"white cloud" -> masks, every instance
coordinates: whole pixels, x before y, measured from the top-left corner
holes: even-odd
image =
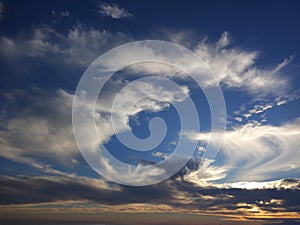
[[[216,79],[227,88],[235,88],[245,90],[256,95],[265,94],[272,94],[278,96],[285,91],[288,85],[288,81],[280,75],[283,68],[291,62],[292,58],[286,59],[281,63],[270,69],[259,69],[256,65],[256,60],[260,54],[256,51],[248,51],[234,46],[228,47],[230,43],[230,38],[228,32],[224,32],[219,40],[214,44],[209,44],[205,38],[195,49],[195,52],[205,61],[215,76]]]
[[[233,114],[238,117],[234,119],[238,121],[243,119],[242,117],[248,121],[250,123],[249,118],[250,120],[253,116],[260,115],[262,121],[266,122],[266,120],[265,116],[267,111],[276,107],[284,105],[290,102],[298,100],[300,96],[299,90],[294,90],[292,92],[273,97],[274,98],[264,98],[260,99],[260,98],[254,100],[247,104],[242,105],[239,110],[234,111]],[[252,105],[253,103],[254,105],[250,107],[249,105]]]
[[[15,38],[10,38],[3,36],[0,38],[1,54],[7,58],[12,59],[16,57],[24,56],[33,57],[40,57],[49,56],[52,54],[68,54],[69,50],[65,47],[67,46],[62,47],[63,36],[59,35],[56,31],[48,27],[42,27],[33,30],[31,34],[21,34]],[[55,42],[51,39],[59,37],[60,41]]]
[[[152,155],[158,158],[165,159],[166,159],[171,155],[163,152],[154,152]]]
[[[235,117],[235,120],[239,122],[242,122],[242,118],[240,117]]]
[[[72,130],[71,119],[71,113],[73,96],[62,90],[58,90],[54,93],[48,93],[37,88],[30,93],[23,90],[15,90],[5,94],[8,100],[4,115],[10,115],[6,118],[2,118],[2,126],[5,126],[5,129],[1,129],[0,134],[1,151],[0,152],[1,156],[16,161],[32,164],[31,159],[36,157],[47,160],[53,161],[70,166],[76,162],[76,158],[79,153],[76,146]],[[22,106],[22,102],[27,102]],[[11,110],[9,105],[13,105]]]
[[[114,19],[119,19],[132,17],[133,15],[126,10],[127,9],[121,8],[118,5],[114,4],[103,3],[100,7],[99,13],[105,16],[108,16]]]
[[[27,164],[46,173],[62,175],[59,171],[52,168],[50,164],[61,164],[65,166],[72,167],[76,165],[80,153],[77,148],[74,137],[71,118],[73,98],[74,96],[63,90],[58,90],[54,92],[49,92],[38,89],[34,89],[30,91],[20,90],[13,90],[4,94],[7,100],[2,113],[2,128],[0,134],[0,142],[2,147],[0,152],[0,156],[15,161]],[[84,139],[93,149],[98,148],[99,143],[107,142],[114,135],[120,132],[130,131],[129,120],[129,116],[134,116],[144,110],[155,112],[161,111],[168,107],[173,102],[178,102],[183,101],[189,94],[188,89],[184,86],[178,86],[182,89],[176,90],[164,89],[160,83],[150,83],[145,81],[137,80],[135,84],[129,88],[124,88],[121,94],[113,112],[117,121],[113,121],[119,126],[117,130],[112,128],[110,116],[106,116],[115,100],[110,98],[103,98],[102,104],[96,106],[96,122],[101,140],[96,136],[91,134],[91,129],[83,124],[79,127],[84,135]],[[117,177],[128,176],[127,181],[134,180],[132,181],[144,183],[150,177],[163,173],[163,169],[154,167],[146,170],[138,166],[129,174],[125,171],[118,172],[117,168],[113,167],[107,158],[101,156],[101,162],[105,167],[108,174]],[[119,92],[110,92],[115,97]],[[48,165],[44,165],[40,162],[46,162],[51,163]],[[90,107],[90,103],[86,102],[87,107]]]
[[[83,67],[87,66],[91,63],[106,50],[130,40],[128,35],[121,33],[111,33],[104,30],[101,31],[93,28],[89,29],[84,29],[82,25],[77,25],[68,31],[67,34],[62,34],[47,26],[40,27],[33,30],[31,34],[21,34],[14,38],[5,37],[5,36],[0,37],[0,46],[1,50],[0,54],[7,60],[12,60],[19,57],[31,57],[35,58],[39,57],[46,58],[48,62],[54,61],[57,63],[63,63],[69,66]]]
[[[287,103],[287,100],[282,100],[280,101],[279,101],[275,104],[278,106],[283,105]]]
[[[191,171],[185,175],[184,176],[184,180],[188,181],[189,182],[194,183],[200,186],[215,186],[215,181],[218,180],[225,178],[227,174],[228,169],[226,166],[222,167],[218,167],[210,165],[214,161],[203,159],[201,166],[197,169]]]
[[[216,44],[217,48],[224,48],[230,43],[230,39],[229,34],[228,32],[224,31],[221,36],[219,40],[218,40]]]
[[[298,176],[300,169],[300,151],[298,151],[298,146],[300,131],[300,117],[293,122],[281,126],[263,125],[256,125],[250,124],[227,131],[224,136],[222,149],[220,154],[212,165],[207,168],[204,166],[186,175],[186,179],[192,182],[209,184],[213,185],[222,183],[249,182],[257,182],[269,180],[275,180],[289,176]],[[210,134],[199,134],[190,137],[206,142],[215,140],[210,140]],[[210,174],[209,180],[202,174]]]
[[[288,103],[294,101],[298,100],[300,97],[300,90],[295,90],[291,92],[281,96],[279,96],[274,100],[274,104],[277,104],[275,105],[280,106]]]
[[[224,188],[230,188],[249,189],[288,189],[299,190],[299,184],[297,181],[297,180],[289,182],[285,181],[288,179],[281,179],[272,181],[250,182],[243,182],[225,183],[217,186]]]
[[[96,110],[98,113],[97,118],[98,118],[97,122],[99,129],[99,135],[102,141],[106,142],[116,133],[126,132],[131,130],[129,123],[129,117],[134,116],[143,111],[158,112],[164,110],[174,103],[184,101],[189,95],[189,89],[185,86],[178,86],[179,90],[175,90],[169,87],[164,86],[164,83],[160,83],[159,81],[152,80],[152,82],[146,81],[142,79],[138,79],[138,80],[131,82],[120,91],[117,86],[115,91],[110,90],[108,98],[100,98],[100,101],[97,105]],[[118,127],[111,127],[111,117],[106,114],[112,112],[114,124]],[[124,85],[126,81],[122,84],[121,82],[119,85]],[[116,82],[114,85],[118,85]]]
[[[237,89],[243,91],[247,91],[257,97],[260,96],[270,95],[279,96],[289,91],[289,82],[283,74],[282,70],[292,61],[293,57],[285,59],[277,65],[263,67],[256,62],[260,55],[258,51],[243,49],[231,42],[231,38],[229,32],[224,31],[216,42],[210,42],[206,36],[202,37],[196,34],[192,31],[177,32],[172,30],[164,30],[163,32],[167,39],[173,42],[186,46],[197,54],[208,66],[218,82],[226,88],[233,89]],[[198,39],[194,38],[198,36],[200,37]]]
[[[256,64],[259,56],[259,51],[249,51],[238,47],[231,44],[231,39],[228,32],[223,32],[219,40],[214,43],[209,43],[205,38],[201,41],[195,44],[191,44],[189,47],[201,58],[211,71],[217,81],[224,87],[230,89],[237,89],[241,91],[246,91],[256,98],[272,95],[273,96],[281,96],[287,93],[290,88],[290,84],[286,76],[282,76],[282,70],[292,61],[293,56],[276,65],[264,68]],[[188,66],[188,68],[185,72],[189,73],[199,65],[199,61],[194,61],[187,57],[176,57],[174,53],[168,49],[160,49],[160,52],[155,52],[150,49],[147,54],[150,56],[156,56],[157,60],[163,62],[170,61],[177,65],[183,64]],[[186,74],[177,72],[163,65],[157,65],[154,67],[150,64],[146,64],[137,68],[132,67],[135,71],[143,73],[154,73],[169,77],[174,76],[184,78]],[[172,41],[178,42],[185,46],[185,41],[189,39],[184,34],[180,32],[179,33],[171,32],[167,38]],[[130,52],[126,57],[136,59],[142,53],[136,52]],[[118,60],[118,62],[122,60],[121,56]],[[210,84],[208,79],[206,85]]]
[[[260,114],[268,110],[273,108],[274,107],[274,103],[270,102],[263,102],[253,106],[254,107],[248,110],[248,113],[245,114],[245,118],[250,117],[255,114]]]
[[[4,36],[0,37],[0,44],[2,56],[9,58],[21,56],[38,57],[47,57],[48,62],[54,61],[59,59],[59,63],[63,62],[67,65],[78,66],[87,66],[105,51],[120,44],[126,43],[132,39],[131,35],[120,33],[111,33],[105,30],[101,31],[93,28],[89,29],[85,29],[82,25],[77,25],[65,34],[61,34],[46,26],[34,30],[31,35],[21,34],[14,38],[9,38]],[[286,59],[281,63],[270,68],[259,68],[256,62],[259,55],[258,51],[249,51],[232,45],[230,41],[231,39],[228,32],[223,32],[219,40],[214,43],[210,43],[205,39],[199,42],[196,41],[190,48],[199,55],[202,60],[206,63],[212,72],[216,80],[221,83],[224,87],[243,91],[247,91],[255,97],[270,95],[277,96],[282,96],[288,93],[290,84],[286,77],[282,75],[282,70],[291,62],[292,58]],[[157,52],[150,48],[142,53],[147,55],[141,55],[141,51],[133,51],[127,53],[126,58],[137,60],[144,58],[157,58],[157,61],[164,62],[168,61],[178,65],[189,65],[188,73],[198,66],[198,62],[191,61],[191,58],[176,57],[170,49],[160,49],[161,53]],[[136,72],[158,74],[169,77],[174,76],[184,78],[186,75],[182,72],[175,71],[174,69],[161,63],[156,63],[154,67],[152,63],[144,63],[138,66],[134,65],[130,68]],[[180,33],[178,34],[173,32],[166,38],[180,42],[186,41],[187,37]],[[113,62],[122,64],[124,56],[120,56]]]

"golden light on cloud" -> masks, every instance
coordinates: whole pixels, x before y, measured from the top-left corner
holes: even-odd
[[[276,199],[272,199],[267,201],[258,200],[256,204],[252,203],[236,203],[236,210],[231,210],[217,206],[213,206],[208,209],[203,210],[195,208],[176,207],[165,204],[154,204],[136,203],[130,204],[108,205],[99,204],[88,201],[61,201],[49,203],[10,205],[0,207],[0,217],[3,219],[18,219],[38,220],[42,218],[49,220],[55,218],[62,221],[66,221],[71,218],[75,221],[82,221],[84,220],[93,222],[102,220],[122,223],[122,218],[127,217],[131,215],[133,224],[141,222],[141,218],[146,217],[153,218],[155,214],[160,216],[159,222],[170,221],[169,217],[174,218],[170,220],[174,222],[182,221],[176,216],[181,215],[181,218],[184,218],[185,224],[198,224],[195,222],[201,218],[201,221],[209,221],[209,218],[214,218],[214,220],[227,221],[233,223],[236,221],[240,222],[245,221],[251,222],[251,224],[262,224],[258,222],[267,219],[300,219],[300,215],[296,212],[292,212],[280,207],[282,200]],[[273,213],[263,208],[263,206],[272,204]],[[115,219],[109,219],[113,214]],[[255,218],[256,223],[252,223]],[[48,217],[50,214],[55,216]],[[274,213],[274,209],[278,211]],[[209,201],[212,198],[208,197]]]

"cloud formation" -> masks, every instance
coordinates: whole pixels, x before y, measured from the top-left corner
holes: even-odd
[[[61,34],[54,29],[48,26],[40,27],[35,29],[29,34],[21,34],[14,38],[4,36],[0,37],[1,55],[7,60],[22,56],[38,58],[45,58],[49,62],[59,58],[59,63],[63,62],[65,65],[81,67],[87,66],[105,51],[118,45],[135,39],[131,35],[122,33],[111,33],[107,31],[93,28],[87,29],[80,25],[76,25],[65,34]],[[248,51],[232,44],[229,33],[225,31],[217,42],[213,43],[204,38],[198,42],[194,40],[195,44],[191,48],[208,66],[212,72],[216,81],[220,82],[223,87],[230,89],[245,90],[255,97],[272,95],[276,97],[286,95],[290,90],[290,83],[286,76],[282,76],[284,68],[292,61],[293,57],[287,58],[277,65],[264,68],[255,64],[259,55],[259,51]],[[166,76],[185,77],[184,73],[174,72],[174,69],[168,68],[162,64],[157,63],[154,68],[151,64],[145,64],[130,68],[137,72],[157,74]],[[157,57],[158,61],[172,61],[189,65],[191,72],[197,66],[196,63],[184,58],[177,59],[170,53],[167,58],[163,58],[155,52],[149,50],[148,55]],[[184,45],[185,38],[179,33],[172,33],[165,37],[168,40],[174,40]],[[129,52],[127,57],[134,59],[140,53],[136,52]],[[115,61],[119,62],[122,58]]]
[[[179,179],[169,180],[159,184],[145,187],[139,187],[121,186],[108,183],[102,180],[84,177],[70,176],[30,176],[19,176],[15,177],[4,176],[0,177],[1,191],[0,200],[2,204],[1,209],[2,212],[11,213],[16,216],[23,213],[27,214],[33,211],[43,213],[43,209],[48,213],[53,211],[59,215],[66,215],[66,213],[81,213],[83,209],[88,211],[91,215],[105,213],[154,213],[192,213],[204,215],[210,215],[221,216],[230,220],[248,220],[266,217],[279,219],[282,218],[300,218],[297,214],[299,207],[297,203],[297,196],[299,187],[299,180],[282,180],[282,188],[286,184],[291,184],[297,187],[298,189],[271,188],[265,189],[253,189],[253,190],[230,188],[203,188],[194,186]],[[21,193],[18,187],[22,187]]]
[[[214,44],[210,44],[204,39],[195,49],[195,51],[207,64],[215,76],[216,79],[227,88],[246,90],[252,94],[259,95],[271,94],[277,96],[278,96],[285,92],[288,85],[288,80],[281,75],[282,69],[290,63],[293,57],[285,59],[280,63],[272,68],[261,69],[257,67],[255,62],[259,55],[259,51],[250,51],[231,45],[229,34],[228,32],[224,32],[218,41]]]
[[[105,16],[108,16],[114,19],[120,19],[133,17],[134,16],[125,9],[118,6],[119,5],[113,4],[104,3],[100,5],[100,8],[99,13]]]
[[[21,57],[42,58],[50,62],[54,62],[63,66],[61,63],[78,68],[86,67],[91,63],[102,53],[106,50],[129,41],[131,37],[126,35],[128,34],[118,33],[114,34],[104,30],[98,30],[93,28],[89,29],[85,29],[82,25],[77,25],[68,30],[67,34],[61,34],[49,26],[45,25],[34,29],[30,34],[21,34],[14,38],[3,36],[0,37],[0,45],[1,49],[0,54],[4,60],[15,60]]]
[[[254,96],[261,95],[275,95],[276,103],[260,105],[251,110],[251,114],[264,112],[275,104],[280,106],[292,98],[288,93],[289,85],[288,81],[280,76],[281,71],[292,59],[288,59],[271,69],[257,69],[255,62],[259,52],[245,50],[231,45],[231,39],[228,32],[224,32],[216,43],[210,43],[205,39],[197,43],[193,49],[210,67],[217,80],[227,88],[246,90]],[[93,28],[87,29],[80,25],[76,25],[65,34],[59,33],[53,29],[46,26],[35,29],[31,35],[20,35],[15,38],[1,37],[0,42],[2,56],[7,60],[23,57],[43,58],[49,60],[61,57],[59,61],[67,65],[88,65],[99,54],[96,52],[103,52],[109,42],[109,47],[125,41],[131,39],[130,35],[117,33],[113,34],[106,31],[100,31]],[[71,132],[71,124],[61,128],[61,124],[55,123],[56,118],[51,118],[50,114],[42,118],[40,116],[34,117],[35,103],[32,108],[25,109],[30,113],[32,117],[17,116],[6,121],[6,127],[11,132],[1,131],[2,143],[9,149],[20,149],[16,151],[4,151],[3,155],[12,159],[14,154],[21,154],[23,146],[31,153],[40,152],[33,149],[43,149],[47,148],[51,151],[64,152],[60,149],[75,149]],[[128,124],[129,116],[136,115],[143,110],[158,112],[167,108],[166,102],[178,101],[178,93],[159,89],[158,95],[165,97],[164,103],[157,99],[149,98],[135,106],[134,111],[128,112],[123,108],[129,102],[125,100],[116,106],[118,123],[121,127],[119,131],[131,130]],[[98,122],[103,140],[107,142],[114,133],[106,113],[110,111],[114,98],[122,86],[128,84],[126,79],[112,82],[109,93],[98,109]],[[155,65],[149,64],[133,65],[128,71],[159,74],[169,78],[183,78],[187,76],[163,64]],[[233,136],[237,143],[230,143],[241,147],[248,146],[238,142],[244,130],[257,134],[256,130],[261,132],[261,136],[252,142],[264,147],[274,140],[261,141],[270,127],[257,126],[251,131],[250,122],[247,128],[234,128],[238,131],[228,131],[226,135]],[[65,108],[65,114],[62,118],[68,115],[67,110],[71,111],[70,104],[72,96],[61,90],[56,93],[57,97],[49,96],[49,102],[54,105],[61,104],[61,109]],[[152,85],[140,82],[135,89],[125,93],[129,98],[137,98],[139,93],[156,92],[159,85]],[[191,70],[196,66],[186,58],[176,59],[170,52],[170,56],[174,61],[179,60],[184,64],[190,65]],[[149,48],[148,55],[161,61],[166,59]],[[140,54],[137,52],[130,52],[126,56],[135,59]],[[59,146],[54,146],[52,139],[62,139]],[[33,138],[38,134],[43,134],[44,139]],[[42,101],[33,97],[30,101],[34,102]],[[181,41],[185,38],[177,36],[176,40]],[[12,135],[14,131],[14,141],[20,144],[12,144],[13,140]],[[122,56],[115,61],[122,63]],[[59,137],[51,130],[58,130]],[[49,108],[49,112],[53,112],[49,105],[44,108]],[[232,134],[237,133],[237,138]],[[184,93],[188,95],[188,89]],[[167,48],[162,50],[167,52]],[[238,116],[238,120],[243,120]]]
[[[246,181],[249,182],[273,181],[287,176],[296,177],[300,170],[300,164],[299,162],[300,152],[296,150],[298,143],[298,138],[300,134],[300,120],[299,118],[281,126],[263,125],[257,125],[250,123],[243,126],[233,128],[232,130],[227,130],[224,136],[221,151],[213,164],[208,169],[205,163],[197,170],[185,176],[186,180],[201,185],[221,186],[225,183],[233,183]],[[188,137],[206,142],[215,140],[210,140],[211,134],[200,133],[201,134],[192,134]],[[242,183],[237,183],[238,187]]]
[[[29,90],[16,90],[2,93],[6,99],[6,104],[2,111],[1,123],[3,128],[0,132],[0,142],[2,147],[0,152],[1,156],[17,162],[23,162],[26,164],[32,164],[34,162],[33,158],[37,158],[63,164],[69,165],[76,164],[79,152],[76,146],[73,134],[71,120],[71,112],[73,99],[72,95],[63,90],[58,90],[54,92],[49,92],[37,88]]]

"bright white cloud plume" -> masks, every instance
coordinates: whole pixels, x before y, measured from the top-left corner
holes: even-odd
[[[125,86],[128,81],[122,81],[114,82],[108,90],[104,91],[104,95],[99,97],[99,100],[96,106],[96,121],[99,133],[99,136],[103,142],[108,142],[113,135],[117,133],[129,131],[131,130],[129,123],[129,117],[136,116],[142,111],[155,112],[162,111],[170,107],[171,103],[184,101],[189,95],[189,89],[185,86],[177,86],[181,89],[177,90],[168,89],[159,83],[151,83],[139,80],[130,83],[131,87]],[[111,112],[113,115],[114,123],[119,128],[112,127],[111,118]],[[94,145],[96,146],[99,140],[97,140]],[[86,107],[90,107],[89,102]],[[83,123],[81,127],[85,127]],[[89,142],[93,144],[93,141]]]
[[[99,13],[105,16],[108,16],[114,19],[120,19],[132,17],[133,15],[126,10],[127,9],[121,8],[118,5],[114,4],[103,3],[100,7]]]
[[[238,127],[233,130],[228,130],[225,134],[221,151],[215,162],[209,167],[204,165],[197,170],[192,172],[184,177],[189,181],[200,184],[213,185],[222,183],[249,182],[275,180],[289,176],[295,177],[299,174],[300,168],[300,151],[298,151],[298,144],[300,132],[300,120],[299,118],[292,122],[281,126],[247,124],[241,127]],[[197,134],[189,138],[194,138],[205,142],[210,141],[210,134]],[[210,174],[207,180],[205,174]]]

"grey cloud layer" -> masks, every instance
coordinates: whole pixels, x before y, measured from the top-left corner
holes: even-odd
[[[73,176],[73,177],[50,176],[44,177],[9,177],[3,176],[0,178],[1,190],[1,195],[0,200],[2,205],[11,204],[18,205],[29,204],[29,207],[33,207],[35,203],[54,203],[58,201],[62,203],[70,201],[80,201],[84,204],[87,203],[91,208],[92,203],[101,204],[94,207],[98,208],[102,206],[113,206],[117,205],[123,210],[134,212],[141,212],[143,208],[136,204],[152,205],[152,210],[160,212],[162,210],[169,212],[191,212],[214,213],[224,215],[251,218],[253,209],[264,211],[267,214],[282,213],[286,215],[298,212],[299,208],[297,197],[299,188],[299,180],[282,180],[282,186],[277,189],[256,189],[252,190],[240,189],[230,189],[200,188],[179,180],[171,180],[155,185],[144,187],[116,186],[97,179]],[[288,184],[292,184],[298,188],[294,190],[283,188]],[[18,189],[22,186],[22,192]],[[159,206],[164,205],[164,209]]]

